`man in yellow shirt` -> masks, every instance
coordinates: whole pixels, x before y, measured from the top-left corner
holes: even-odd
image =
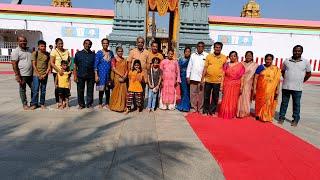
[[[149,71],[151,66],[152,60],[152,59],[156,57],[160,59],[160,63],[163,59],[163,55],[162,54],[158,52],[158,43],[154,41],[154,42],[151,43],[151,50],[148,55],[146,62],[147,62],[147,70]]]
[[[211,115],[215,114],[217,108],[219,97],[219,92],[221,87],[222,89],[223,85],[223,75],[224,77],[223,66],[227,60],[227,56],[221,54],[221,52],[223,45],[221,42],[218,42],[214,43],[214,53],[210,53],[206,58],[205,62],[205,66],[203,72],[202,79],[202,83],[205,83],[204,90],[204,95],[203,114],[207,114]]]

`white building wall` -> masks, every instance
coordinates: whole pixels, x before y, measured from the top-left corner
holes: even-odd
[[[292,56],[292,50],[295,45],[302,45],[304,48],[303,57],[310,60],[311,66],[313,72],[320,72],[320,35],[309,34],[300,34],[278,33],[251,32],[238,31],[210,30],[210,36],[214,42],[222,40],[218,36],[228,36],[229,38],[228,43],[224,43],[222,53],[228,55],[230,51],[234,50],[238,52],[240,60],[244,59],[245,52],[249,50],[254,51],[255,60],[259,63],[263,62],[263,57],[268,53],[272,53],[275,57],[274,64],[280,67],[283,61],[284,60]],[[251,43],[245,44],[237,44],[240,37],[248,37],[252,38]]]
[[[311,64],[312,64],[313,71],[320,71],[320,35],[297,34],[283,33],[271,33],[230,30],[218,30],[210,29],[210,36],[214,41],[218,41],[220,36],[227,36],[235,38],[229,43],[224,43],[223,53],[227,55],[230,51],[235,50],[239,53],[240,59],[244,56],[245,52],[249,50],[253,51],[256,58],[259,58],[259,63],[266,53],[274,54],[275,58],[278,58],[278,61],[273,62],[279,66],[281,65],[281,59],[289,58],[292,54],[292,50],[293,46],[299,44],[304,47],[303,57],[312,60]],[[47,42],[47,45],[55,45],[55,39],[59,37],[64,40],[64,47],[75,53],[77,49],[81,51],[83,42],[87,38],[93,42],[92,50],[97,50],[101,49],[101,39],[109,35],[112,31],[112,25],[94,24],[88,18],[88,23],[57,22],[53,21],[18,20],[8,19],[0,19],[0,29],[16,29],[23,30],[21,29],[37,31],[41,33],[36,33],[33,37],[28,39],[28,46],[32,48],[37,46],[36,42],[42,38]],[[93,37],[86,37],[86,35],[81,34],[81,30],[86,28],[94,29],[98,34]],[[77,33],[67,37],[63,32],[63,27],[68,27],[76,29]],[[249,37],[253,39],[247,44],[241,44],[237,43],[238,37]]]
[[[111,33],[112,29],[112,25],[91,24],[91,23],[86,24],[84,23],[59,22],[47,21],[32,21],[16,20],[12,20],[0,19],[0,29],[17,29],[21,30],[22,29],[40,31],[42,34],[43,38],[47,43],[47,45],[55,45],[55,39],[59,37],[64,40],[64,47],[70,50],[70,49],[79,50],[83,49],[83,41],[88,38],[93,42],[92,50],[97,50],[101,49],[101,39],[104,38]],[[77,29],[86,28],[91,28],[98,29],[99,34],[93,38],[82,36],[64,37],[62,31],[62,27],[72,27]],[[28,47],[35,47],[37,46],[36,42],[40,39],[33,40],[29,39]]]
[[[240,57],[244,56],[245,52],[249,50],[253,51],[256,57],[264,57],[265,54],[270,53],[279,58],[286,58],[292,56],[292,49],[295,45],[299,44],[304,47],[304,51],[303,56],[308,59],[320,59],[320,35],[307,35],[289,34],[271,33],[249,32],[225,31],[210,30],[210,36],[215,42],[218,41],[218,35],[224,35],[237,37],[242,36],[252,36],[252,45],[247,46],[241,45],[231,45],[225,44],[223,48],[223,53],[227,55],[230,51],[234,50],[238,52]]]

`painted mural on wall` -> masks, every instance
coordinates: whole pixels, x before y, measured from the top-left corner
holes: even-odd
[[[252,36],[242,36],[226,35],[218,35],[218,41],[222,42],[225,45],[230,45],[247,46],[252,46],[253,38]]]
[[[97,28],[92,28],[74,27],[61,27],[61,33],[62,37],[71,37],[88,38],[99,38],[99,29]]]

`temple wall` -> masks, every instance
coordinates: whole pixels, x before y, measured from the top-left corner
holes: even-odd
[[[313,71],[320,71],[320,30],[314,29],[288,28],[249,26],[214,24],[211,23],[209,27],[209,34],[212,41],[222,41],[224,44],[223,53],[227,55],[230,51],[235,50],[239,53],[240,59],[243,59],[245,51],[250,50],[254,52],[257,62],[261,63],[262,59],[266,53],[271,53],[275,55],[276,60],[274,63],[280,66],[282,61],[286,58],[291,56],[292,52],[292,47],[297,44],[304,46],[304,51],[303,56],[307,59],[311,60]],[[56,16],[48,15],[38,15],[6,13],[0,13],[0,30],[11,30],[11,37],[6,37],[2,32],[0,45],[5,41],[13,41],[17,35],[16,30],[31,30],[24,32],[27,34],[30,48],[36,47],[36,42],[42,38],[46,41],[48,45],[54,45],[54,41],[58,36],[64,40],[65,48],[69,49],[74,54],[77,49],[83,49],[82,42],[87,38],[93,40],[93,50],[97,50],[101,49],[101,39],[109,36],[112,31],[113,25],[113,19],[109,18],[79,17]],[[10,53],[10,49],[4,49],[0,46],[2,55]]]
[[[234,50],[238,52],[240,60],[244,60],[244,55],[246,51],[250,50],[254,52],[255,61],[259,63],[263,62],[263,57],[268,53],[274,54],[275,58],[274,63],[280,67],[283,61],[287,58],[292,56],[292,48],[296,45],[301,45],[305,48],[302,56],[310,61],[312,66],[312,71],[320,71],[320,53],[319,49],[320,45],[320,29],[319,31],[304,29],[290,29],[272,28],[256,27],[246,28],[239,26],[232,26],[214,25],[210,24],[210,36],[214,42],[219,41],[223,42],[224,46],[222,52],[228,56],[229,52]]]
[[[101,39],[106,37],[111,33],[112,29],[112,19],[106,19],[101,20],[92,18],[70,18],[66,19],[61,17],[45,16],[37,17],[39,16],[29,16],[27,21],[22,17],[12,17],[11,15],[6,19],[1,18],[1,13],[0,16],[0,30],[12,30],[10,37],[4,38],[12,40],[12,37],[15,37],[19,34],[15,34],[15,30],[28,30],[24,32],[18,31],[22,34],[26,34],[30,38],[28,39],[29,43],[28,46],[31,48],[36,47],[36,43],[38,40],[43,38],[47,43],[47,45],[55,45],[55,39],[59,37],[63,39],[65,48],[75,50],[83,48],[83,41],[86,39],[90,39],[93,43],[92,49],[97,50],[101,49]],[[30,37],[31,32],[27,31],[39,31],[42,36],[34,36]]]
[[[225,30],[221,29],[217,30],[216,26],[210,29],[210,37],[215,41],[221,41],[225,44],[223,48],[223,52],[227,54],[229,51],[236,50],[241,56],[248,50],[252,50],[256,56],[261,57],[268,53],[274,54],[276,58],[277,57],[281,58],[290,57],[292,54],[292,49],[295,45],[299,44],[304,47],[304,51],[303,55],[308,59],[313,58],[320,58],[319,48],[320,46],[320,30],[318,34],[302,34],[294,33],[272,32],[259,32],[238,30],[234,28],[236,30]]]

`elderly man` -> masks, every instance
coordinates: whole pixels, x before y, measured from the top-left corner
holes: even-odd
[[[14,49],[11,55],[11,59],[13,68],[15,74],[15,78],[19,85],[19,89],[21,101],[23,106],[24,110],[28,110],[29,108],[26,93],[26,85],[28,85],[30,89],[31,93],[31,98],[33,93],[32,87],[33,73],[33,71],[31,58],[31,54],[27,49],[27,41],[26,37],[22,36],[17,37],[18,44],[18,48]]]
[[[144,38],[140,37],[139,36],[136,40],[136,45],[137,47],[133,49],[129,52],[129,55],[127,59],[128,67],[129,72],[131,70],[133,61],[137,59],[140,60],[143,71],[146,72],[147,68],[147,62],[148,53],[149,53],[144,47],[145,42]]]

